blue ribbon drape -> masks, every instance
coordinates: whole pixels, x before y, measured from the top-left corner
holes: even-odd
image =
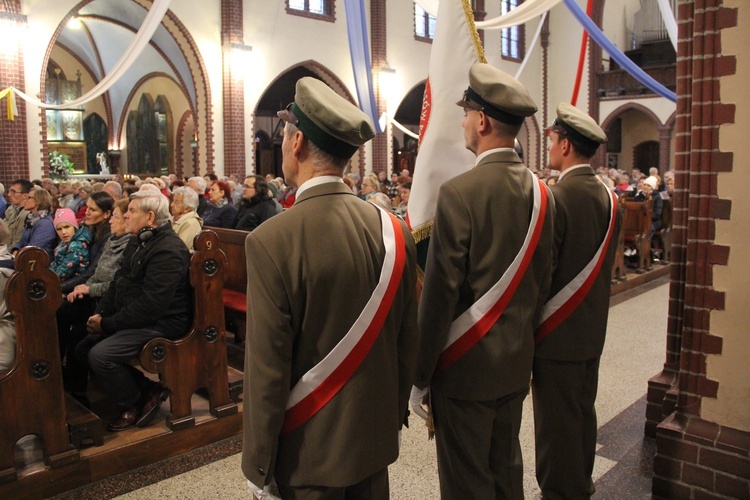
[[[647,74],[615,46],[604,34],[588,16],[575,0],[563,0],[565,4],[583,27],[602,49],[606,51],[621,67],[642,84],[657,94],[673,102],[676,102],[676,94],[665,87]]]
[[[369,38],[367,29],[364,0],[345,0],[345,6],[349,44],[355,84],[360,108],[371,118],[377,133],[383,132],[379,123],[372,79],[371,62],[369,44]]]

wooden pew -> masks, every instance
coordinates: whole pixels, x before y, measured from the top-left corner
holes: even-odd
[[[635,249],[637,253],[637,265],[636,272],[641,273],[652,269],[651,260],[651,222],[652,210],[651,200],[642,202],[630,201],[623,201],[623,207],[624,211],[623,218],[623,233],[625,244]]]
[[[247,287],[247,275],[245,255],[245,239],[250,232],[238,230],[219,228],[211,228],[219,237],[219,246],[226,255],[228,264],[227,270],[225,274],[223,296],[226,319],[235,327],[236,342],[241,343],[245,338],[247,307],[246,291]]]
[[[237,404],[230,398],[227,359],[224,311],[221,297],[227,269],[227,258],[220,248],[217,234],[211,230],[202,230],[195,238],[195,253],[191,256],[190,271],[190,280],[195,296],[194,322],[191,331],[184,337],[174,341],[161,338],[151,340],[143,348],[140,357],[141,365],[146,371],[159,374],[163,384],[169,389],[171,414],[167,421],[168,428],[175,430],[195,426],[191,405],[191,396],[199,389],[207,389],[211,414],[217,417],[223,417],[237,413]]]
[[[60,353],[56,331],[56,311],[62,298],[60,281],[57,275],[49,269],[49,256],[44,250],[34,247],[28,247],[21,250],[15,258],[16,273],[10,277],[5,292],[9,311],[14,315],[17,341],[16,358],[9,370],[0,376],[0,406],[3,410],[3,420],[0,426],[0,484],[16,480],[14,446],[19,439],[30,434],[38,435],[43,441],[44,462],[52,469],[79,461],[79,452],[71,445],[65,418],[65,401],[63,389]]]

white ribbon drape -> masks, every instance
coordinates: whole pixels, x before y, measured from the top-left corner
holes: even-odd
[[[560,0],[526,0],[525,2],[504,15],[488,20],[476,22],[476,28],[488,30],[497,29],[503,29],[523,24],[539,16],[548,11],[562,1]],[[436,18],[439,2],[439,0],[413,0],[419,5],[429,14]]]
[[[439,4],[439,0],[414,0],[423,10],[433,17],[437,17],[438,8]]]
[[[418,140],[419,139],[419,135],[411,131],[398,122],[394,119],[389,120],[394,126],[400,130],[405,134],[408,136]]]
[[[515,77],[517,80],[524,69],[529,59],[539,37],[543,26],[549,12],[545,12],[542,17],[539,23],[536,31],[523,60],[521,64],[516,73]]]
[[[84,104],[97,98],[110,89],[119,78],[123,76],[140,55],[156,31],[168,9],[171,0],[155,0],[135,38],[112,69],[92,90],[74,101],[59,105],[48,104],[30,96],[17,89],[12,88],[16,94],[28,102],[42,108],[51,109],[66,109]]]
[[[476,24],[477,29],[503,29],[523,24],[539,16],[548,11],[561,2],[561,0],[528,0],[523,3],[506,14],[492,19],[478,22]]]
[[[678,40],[677,30],[678,30],[675,16],[671,8],[669,0],[658,0],[658,4],[667,33],[674,48],[677,52],[677,38]]]

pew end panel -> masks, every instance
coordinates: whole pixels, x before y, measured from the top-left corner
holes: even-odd
[[[186,336],[174,341],[162,338],[150,340],[144,347],[140,356],[142,367],[148,372],[160,374],[161,380],[170,392],[170,406],[171,414],[167,421],[168,428],[176,430],[194,426],[196,421],[192,415],[191,396],[199,389],[207,389],[211,414],[218,418],[238,413],[237,404],[230,398],[228,373],[224,311],[222,293],[228,259],[219,247],[219,237],[211,230],[202,230],[195,238],[195,250],[190,263],[190,279],[194,292],[194,320],[192,328]]]
[[[0,484],[15,480],[18,476],[15,470],[14,445],[19,439],[33,433],[42,439],[45,465],[55,468],[78,461],[80,457],[78,450],[71,445],[64,416],[65,400],[63,389],[60,353],[57,336],[47,334],[51,330],[56,331],[56,311],[60,304],[62,295],[59,277],[49,269],[49,255],[43,250],[36,247],[23,248],[15,257],[16,272],[9,278],[5,291],[8,308],[15,318],[16,343],[16,357],[10,369],[0,376],[0,408],[17,408],[22,405],[23,418],[4,418],[0,431]]]

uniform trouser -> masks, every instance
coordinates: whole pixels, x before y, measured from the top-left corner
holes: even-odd
[[[532,385],[534,409],[536,449],[536,475],[544,499],[578,499],[591,497],[595,490],[591,476],[593,470],[596,444],[597,426],[596,414],[594,405],[597,392],[599,363],[600,357],[586,361],[569,362],[539,359],[534,360]]]
[[[79,362],[87,363],[96,376],[99,384],[112,401],[116,403],[122,411],[132,407],[140,400],[142,392],[148,388],[148,380],[140,371],[129,364],[131,360],[138,357],[144,344],[153,338],[164,337],[163,333],[153,329],[135,329],[121,330],[109,336],[88,335],[75,347],[75,355]]]
[[[389,497],[389,489],[388,470],[385,468],[354,485],[347,487],[298,486],[292,487],[279,484],[280,493],[282,498],[286,500],[331,500],[360,499],[387,500]]]
[[[523,402],[528,392],[528,387],[521,391],[499,399],[484,401],[467,401],[444,397],[439,391],[431,388],[431,403],[434,421],[441,496],[442,500],[459,499],[523,499],[523,467],[521,450],[518,437],[521,423]]]

